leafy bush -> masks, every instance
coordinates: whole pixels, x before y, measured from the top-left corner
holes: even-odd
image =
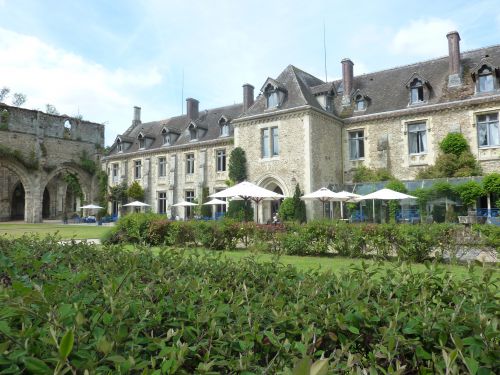
[[[500,173],[491,173],[486,175],[485,175],[482,181],[484,189],[485,192],[500,195]]]
[[[279,215],[282,221],[290,221],[295,219],[295,208],[293,198],[285,198],[281,203],[279,209]]]
[[[457,278],[439,266],[427,264],[426,270],[417,271],[404,264],[388,268],[378,264],[353,266],[338,274],[311,271],[305,274],[278,262],[260,263],[250,258],[235,262],[205,253],[188,252],[166,249],[154,256],[147,248],[126,251],[119,247],[99,247],[85,243],[60,243],[57,238],[40,239],[25,237],[17,240],[0,239],[0,372],[5,373],[194,373],[291,374],[308,374],[310,362],[326,367],[322,373],[465,373],[498,374],[498,278],[493,277],[491,271],[477,272],[472,268],[465,278]]]
[[[460,156],[464,152],[469,150],[469,146],[464,136],[460,133],[449,133],[439,144],[441,151],[446,154],[452,154],[456,156]]]
[[[144,198],[145,193],[144,190],[138,181],[134,181],[130,186],[127,191],[127,196],[135,200],[142,201]]]
[[[389,180],[394,179],[394,177],[390,172],[390,171],[384,168],[376,169],[372,169],[363,165],[358,167],[354,171],[353,182],[374,182],[385,181]]]
[[[478,182],[474,181],[468,181],[455,187],[455,190],[459,195],[464,205],[469,206],[473,205],[477,200],[477,199],[485,194],[484,190]]]

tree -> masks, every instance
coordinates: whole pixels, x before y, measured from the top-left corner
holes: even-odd
[[[302,223],[306,222],[306,209],[305,202],[301,199],[300,198],[303,194],[303,193],[300,189],[300,188],[299,184],[296,184],[296,185],[293,198],[292,198],[294,202],[294,220],[300,223]]]
[[[247,179],[246,162],[247,162],[245,152],[242,148],[236,147],[231,153],[229,163],[229,178],[233,181],[238,183],[243,181]]]
[[[497,201],[493,203],[495,204],[497,208],[500,208],[500,173],[491,173],[483,177],[483,186],[486,193],[490,194],[490,199],[492,195],[496,195],[497,199]]]
[[[386,184],[385,187],[386,188],[399,192],[403,193],[407,193],[407,190],[405,184],[399,180],[395,179],[393,179]],[[391,200],[388,205],[389,205],[389,218],[390,222],[395,222],[396,217],[395,219],[397,209],[399,206],[399,201],[395,201]]]
[[[46,104],[46,111],[44,111],[48,114],[54,115],[58,115],[60,114],[54,105],[50,104]]]
[[[109,201],[116,201],[122,203],[120,204],[125,204],[127,200],[128,196],[128,187],[125,181],[120,184],[115,186],[111,186],[109,189],[109,193],[108,198]]]
[[[10,89],[7,87],[3,87],[0,91],[0,102],[4,102],[4,101],[8,96],[10,92]]]
[[[485,192],[483,188],[478,182],[474,181],[469,181],[455,187],[455,191],[458,193],[463,204],[468,208],[476,203],[477,199],[485,194]]]
[[[203,187],[202,192],[200,213],[202,217],[209,217],[209,219],[212,215],[212,210],[211,206],[207,205],[203,205],[203,203],[205,203],[208,201],[209,189],[208,187]]]
[[[23,105],[26,102],[27,98],[25,94],[19,93],[14,93],[13,96],[12,101],[12,105],[19,107]]]
[[[138,182],[139,181],[134,181],[130,186],[127,191],[127,196],[135,200],[142,201],[144,198],[145,193],[143,188],[142,187]]]

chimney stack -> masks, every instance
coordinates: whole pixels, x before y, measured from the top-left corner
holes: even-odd
[[[341,61],[342,65],[342,73],[343,91],[343,95],[342,104],[345,106],[350,106],[351,102],[350,101],[350,96],[352,91],[353,85],[353,68],[354,64],[349,58],[345,58]]]
[[[134,107],[134,112],[133,121],[133,125],[136,125],[141,123],[141,107],[135,106]]]
[[[460,55],[460,37],[458,31],[451,31],[446,35],[448,40],[449,58],[449,74],[448,87],[458,86],[462,84],[461,74]]]
[[[188,119],[193,120],[194,120],[198,119],[199,115],[199,101],[193,98],[187,98],[186,101],[187,105],[186,107],[186,111]]]
[[[252,85],[248,84],[244,84],[243,87],[243,112],[245,112],[253,105],[254,101],[254,88]]]

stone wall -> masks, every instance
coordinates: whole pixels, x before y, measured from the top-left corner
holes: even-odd
[[[343,144],[345,151],[343,155],[345,174],[345,183],[352,183],[353,169],[362,164],[372,168],[386,168],[397,178],[403,180],[414,179],[420,169],[433,165],[439,153],[439,143],[449,132],[461,132],[468,141],[472,153],[480,163],[484,174],[498,171],[500,167],[500,147],[478,147],[478,137],[476,123],[477,114],[500,112],[500,103],[484,103],[470,106],[453,107],[432,111],[423,109],[420,113],[382,118],[365,121],[357,121],[346,125],[343,134]],[[427,132],[427,152],[415,155],[409,155],[408,124],[425,121]],[[365,138],[365,157],[361,160],[349,160],[348,132],[355,130],[363,130]]]
[[[61,218],[64,212],[68,213],[69,206],[65,200],[66,188],[63,176],[68,173],[72,173],[78,176],[86,201],[91,202],[97,194],[96,181],[81,166],[80,158],[85,151],[87,156],[99,164],[104,144],[104,125],[62,116],[49,115],[39,111],[8,106],[0,103],[0,112],[8,115],[1,117],[8,119],[0,125],[0,146],[3,151],[0,161],[0,176],[16,175],[22,183],[25,193],[25,209],[24,220],[28,222],[42,222],[42,208],[44,204],[44,192],[47,187],[51,203],[45,202],[49,218]],[[12,195],[14,179],[9,177],[0,179],[0,189],[2,193],[0,205],[0,220],[10,220],[12,207],[14,201]]]
[[[145,190],[145,202],[151,205],[152,212],[158,212],[159,203],[157,195],[161,192],[167,192],[167,216],[176,215],[185,219],[186,210],[181,207],[173,207],[171,205],[185,200],[186,191],[193,191],[196,198],[200,201],[203,187],[208,187],[210,195],[227,187],[229,156],[234,147],[232,137],[227,137],[211,142],[199,143],[188,146],[174,147],[165,147],[161,149],[147,150],[129,154],[117,154],[105,159],[104,165],[109,177],[109,183],[112,187],[124,181],[129,186],[135,181],[134,174],[135,161],[141,161],[142,169],[141,178],[137,180]],[[226,172],[216,172],[216,154],[217,150],[226,150]],[[194,154],[194,174],[187,174],[186,160],[187,154]],[[162,157],[166,158],[166,177],[159,177],[159,161]],[[119,164],[119,178],[113,179],[112,172],[113,164]]]

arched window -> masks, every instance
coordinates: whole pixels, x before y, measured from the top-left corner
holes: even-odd
[[[278,89],[271,85],[272,84],[267,84],[266,89],[265,88],[264,93],[266,97],[266,102],[267,108],[274,108],[279,106],[280,105],[279,98],[279,94]]]
[[[139,149],[144,149],[145,147],[145,140],[142,134],[139,134],[138,138],[139,144]]]
[[[493,72],[491,68],[485,65],[484,64],[478,72],[477,89],[478,92],[489,92],[494,90],[494,81]]]
[[[416,78],[411,82],[410,87],[410,103],[412,104],[419,103],[424,101],[424,88],[422,82],[417,78]]]
[[[166,129],[163,129],[162,131],[163,145],[171,145],[171,137],[170,133],[168,133]]]
[[[222,137],[229,136],[229,124],[225,117],[221,117],[219,121],[220,132],[220,136]]]
[[[189,133],[191,142],[192,141],[197,140],[197,129],[196,127],[192,122],[189,127]]]
[[[358,111],[364,111],[366,108],[366,102],[363,96],[361,95],[357,95],[355,101],[355,110]]]
[[[123,152],[123,145],[120,139],[118,137],[116,144],[117,142],[117,151],[119,152]]]

